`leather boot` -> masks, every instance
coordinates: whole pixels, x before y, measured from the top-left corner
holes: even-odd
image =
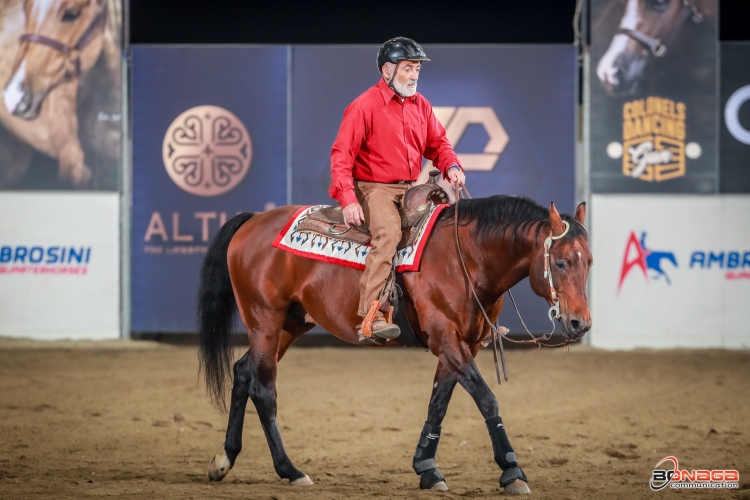
[[[386,340],[398,338],[401,332],[399,327],[392,323],[387,322],[383,313],[378,311],[373,319],[372,330],[372,337],[365,337],[362,333],[362,326],[361,324],[356,328],[359,336],[359,342],[365,344],[382,343],[381,339]]]

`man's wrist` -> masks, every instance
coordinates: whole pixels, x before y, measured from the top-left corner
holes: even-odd
[[[448,173],[451,169],[458,169],[459,171],[463,171],[463,170],[460,166],[453,164],[455,165],[451,165],[448,169]]]

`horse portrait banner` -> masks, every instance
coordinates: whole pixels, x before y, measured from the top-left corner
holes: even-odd
[[[223,223],[239,212],[261,211],[287,203],[287,71],[288,51],[286,46],[244,47],[173,47],[136,45],[132,47],[133,141],[132,278],[132,330],[138,332],[187,332],[195,330],[195,303],[200,265],[211,241]]]
[[[590,179],[592,192],[691,193],[715,193],[718,189],[718,144],[717,131],[718,109],[718,0],[687,0],[660,2],[637,0],[590,0],[590,108],[588,128],[590,132]]]
[[[63,0],[8,0],[0,3],[0,79],[2,91],[0,107],[0,190],[118,190],[121,164],[122,106],[122,0],[95,0],[80,3],[80,8],[66,15],[60,15],[67,7]]]

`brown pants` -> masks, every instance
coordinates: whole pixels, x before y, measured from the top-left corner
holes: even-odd
[[[360,181],[355,181],[355,194],[363,209],[366,224],[372,236],[371,248],[366,258],[364,273],[360,282],[360,297],[358,313],[362,318],[366,315],[372,302],[378,299],[380,293],[391,270],[393,258],[396,252],[397,245],[401,238],[401,216],[399,210],[404,194],[408,188],[409,184],[389,184]]]

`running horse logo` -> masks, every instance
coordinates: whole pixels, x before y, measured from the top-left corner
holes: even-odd
[[[647,248],[645,241],[647,233],[642,231],[640,240],[637,239],[635,233],[631,231],[625,250],[618,287],[618,295],[626,277],[633,268],[638,267],[641,269],[647,282],[649,281],[647,269],[651,269],[656,273],[652,278],[656,280],[663,276],[667,283],[671,286],[671,282],[666,272],[662,267],[662,260],[665,259],[672,263],[676,268],[678,266],[674,253],[665,251],[654,251]]]

